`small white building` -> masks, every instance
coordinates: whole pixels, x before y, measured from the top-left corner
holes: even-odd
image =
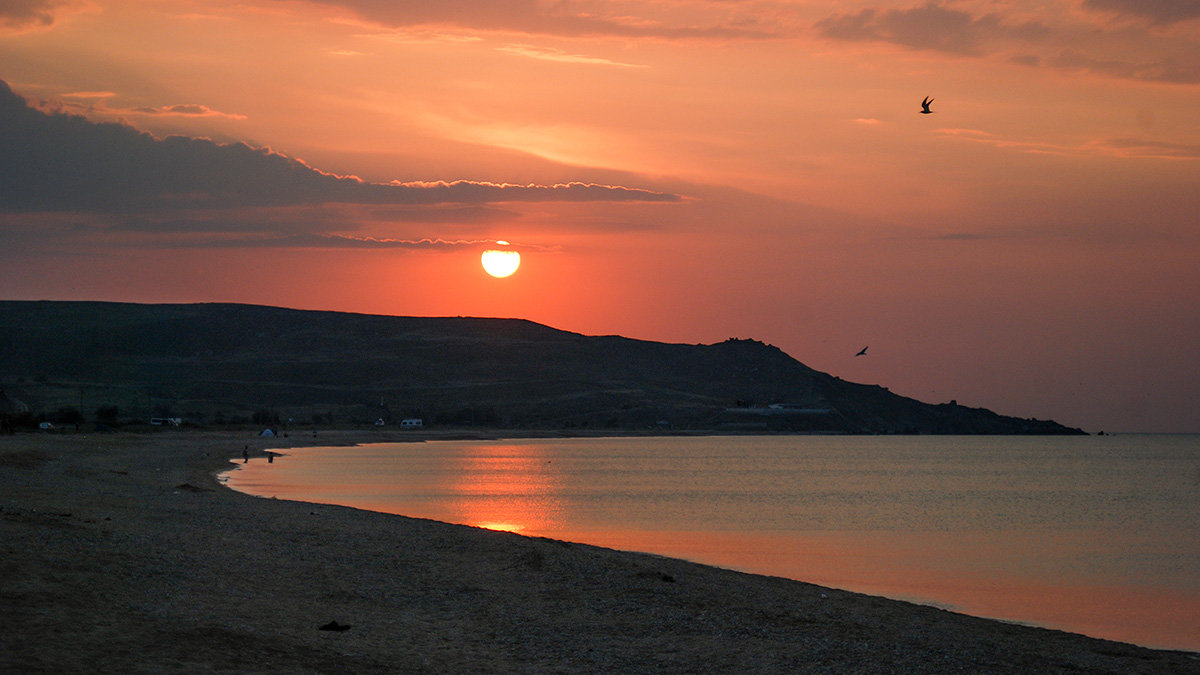
[[[404,429],[423,428],[423,418],[407,418],[401,420],[400,427]]]

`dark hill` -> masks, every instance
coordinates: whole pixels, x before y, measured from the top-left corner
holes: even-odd
[[[296,425],[364,423],[419,415],[432,425],[559,429],[644,429],[777,430],[879,433],[1081,433],[1053,422],[1012,418],[952,404],[930,405],[892,394],[881,387],[853,384],[808,368],[776,348],[753,340],[733,340],[711,345],[666,344],[611,336],[585,336],[514,319],[392,317],[229,304],[148,305],[115,303],[5,301],[0,306],[0,413],[70,416],[73,409],[89,418],[102,407],[128,421],[171,416],[202,424],[291,421]]]

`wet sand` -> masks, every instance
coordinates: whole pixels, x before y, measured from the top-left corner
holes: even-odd
[[[224,488],[214,476],[247,446],[258,459],[269,447],[406,440],[414,436],[350,432],[267,440],[236,433],[165,432],[152,434],[20,435],[0,438],[0,668],[6,672],[869,672],[1200,672],[1198,655],[1149,649],[1062,632],[981,619],[928,607],[657,557],[338,507],[251,497]],[[319,630],[331,622],[351,626],[345,630]]]

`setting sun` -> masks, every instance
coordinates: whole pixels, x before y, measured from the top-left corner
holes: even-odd
[[[489,275],[499,278],[507,277],[516,272],[520,264],[520,255],[517,251],[489,249],[483,252],[481,259],[483,268]],[[497,241],[498,245],[508,245],[503,241]]]

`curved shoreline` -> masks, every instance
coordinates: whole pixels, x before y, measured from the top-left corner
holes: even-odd
[[[837,672],[1200,672],[1196,654],[1155,650],[1052,630],[971,617],[935,608],[640,554],[339,507],[252,497],[221,486],[216,474],[248,444],[256,457],[271,448],[422,439],[409,433],[393,438],[370,432],[324,433],[317,438],[252,438],[233,432],[171,432],[150,434],[16,436],[0,439],[0,593],[7,607],[0,620],[0,668],[9,671],[141,671],[234,670],[240,672],[576,671]],[[345,631],[318,630],[331,622],[351,626]]]

